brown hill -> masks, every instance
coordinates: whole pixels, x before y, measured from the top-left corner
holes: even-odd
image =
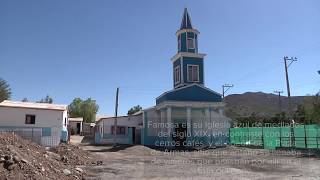
[[[248,92],[241,94],[235,94],[229,95],[224,98],[224,102],[226,103],[226,115],[232,118],[243,116],[249,116],[254,113],[259,116],[268,117],[272,116],[279,113],[279,103],[278,96],[274,94],[269,93],[257,92]],[[297,108],[297,105],[301,104],[306,96],[293,96],[291,97],[293,111]],[[288,112],[288,98],[284,96],[281,96],[281,107],[282,111]]]

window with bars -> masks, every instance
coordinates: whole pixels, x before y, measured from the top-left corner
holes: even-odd
[[[199,66],[197,65],[188,65],[188,81],[191,82],[199,82]]]
[[[25,124],[35,124],[35,115],[28,115],[30,114],[26,115]]]

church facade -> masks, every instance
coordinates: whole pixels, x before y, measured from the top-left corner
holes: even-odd
[[[143,110],[143,127],[141,141],[143,145],[163,147],[198,147],[224,145],[228,143],[228,135],[231,119],[224,116],[224,108],[225,104],[222,101],[222,96],[218,93],[206,87],[205,88],[204,65],[204,54],[198,52],[198,41],[199,31],[192,26],[190,17],[186,8],[183,14],[180,28],[176,33],[178,46],[177,53],[171,58],[173,73],[173,89],[162,94],[156,98],[156,106]]]

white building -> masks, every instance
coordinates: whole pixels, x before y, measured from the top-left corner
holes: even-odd
[[[141,129],[143,124],[142,123],[142,111],[139,112],[128,116],[121,116],[117,117],[117,124],[116,143],[123,144],[140,144],[141,142]],[[106,118],[102,118],[96,122],[96,126],[95,141],[96,144],[107,144],[114,143],[114,129],[115,117],[110,117]]]
[[[63,105],[40,103],[23,102],[9,101],[3,101],[0,105],[0,132],[8,131],[10,132],[12,131],[16,133],[25,138],[28,138],[37,143],[46,146],[53,147],[59,145],[63,129],[65,130],[68,123],[67,105]]]
[[[68,128],[70,132],[71,135],[78,134],[82,134],[83,124],[83,117],[78,117],[76,118],[68,118],[69,122],[69,126]]]

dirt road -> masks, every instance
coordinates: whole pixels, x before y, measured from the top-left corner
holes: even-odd
[[[88,175],[87,179],[219,179],[224,180],[237,179],[268,179],[272,180],[279,179],[320,179],[320,160],[297,151],[271,151],[260,149],[253,149],[238,147],[230,147],[198,151],[183,152],[171,151],[172,152],[154,150],[143,146],[121,146],[114,148],[110,146],[82,146],[83,149],[90,151],[99,156],[103,159],[104,165],[92,167]]]

